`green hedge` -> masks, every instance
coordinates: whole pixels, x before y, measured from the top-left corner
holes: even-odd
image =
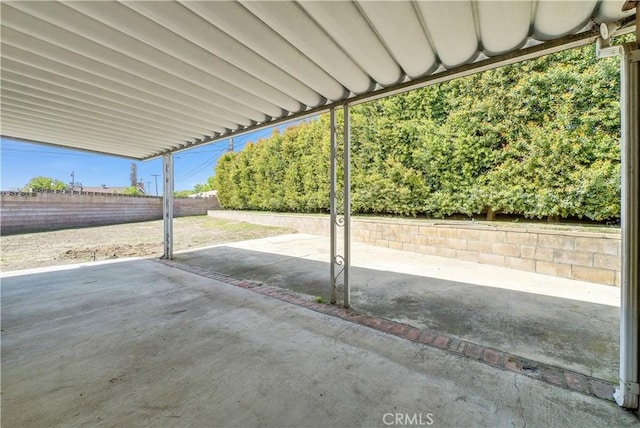
[[[533,217],[585,217],[596,221],[620,216],[619,109],[619,72],[617,59],[596,59],[591,46],[483,73],[357,106],[352,108],[352,210],[356,213],[444,216],[456,213],[473,215],[491,210]],[[226,154],[216,166],[214,181],[221,204],[226,208],[299,212],[325,212],[329,206],[329,125],[327,115],[304,122],[270,138],[247,146],[242,152]]]

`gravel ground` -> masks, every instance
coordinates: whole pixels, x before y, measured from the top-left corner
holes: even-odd
[[[0,255],[2,271],[7,271],[99,260],[138,256],[161,256],[163,251],[162,246],[163,222],[159,220],[146,222],[65,230],[5,236],[0,237]],[[259,238],[294,232],[293,230],[211,218],[206,216],[194,216],[174,219],[174,250],[180,250],[230,242]]]

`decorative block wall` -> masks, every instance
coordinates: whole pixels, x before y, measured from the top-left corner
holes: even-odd
[[[29,193],[2,192],[0,196],[0,234],[11,234],[62,229],[155,220],[162,218],[162,197],[139,197],[122,195],[75,193],[57,193],[51,192]],[[174,217],[204,215],[210,210],[220,208],[216,198],[194,199],[174,199]]]
[[[473,224],[465,222],[443,222],[420,220],[352,217],[352,237],[354,241],[383,247],[463,260],[614,286],[620,286],[621,278],[620,233],[614,228],[611,233],[584,232],[538,228],[531,226],[510,227],[506,225]],[[325,215],[301,215],[220,210],[209,212],[211,216],[259,224],[292,228],[301,232],[324,236],[329,235],[329,217]]]

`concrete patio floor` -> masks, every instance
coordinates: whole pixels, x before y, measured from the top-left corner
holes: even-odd
[[[2,426],[158,426],[317,427],[390,426],[398,414],[405,423],[411,418],[440,427],[484,426],[489,427],[537,427],[639,426],[637,418],[608,401],[565,389],[464,357],[414,342],[150,260],[127,260],[2,274]],[[313,259],[284,256],[259,251],[275,245],[299,252],[305,239],[312,246],[322,247],[321,238],[298,235],[223,246],[181,254],[178,261],[205,264],[212,270],[221,271],[223,255],[264,257],[258,268],[241,271],[250,258],[235,259],[239,277],[260,276],[279,265],[287,272],[271,271],[273,285],[284,284],[294,265],[299,267],[296,285],[314,277],[301,269]],[[582,297],[587,300],[606,299],[601,290],[596,289]],[[373,294],[379,269],[365,283]],[[354,305],[367,306],[362,294],[355,294]],[[451,267],[431,267],[442,274]],[[438,278],[432,278],[422,277],[424,285]],[[485,290],[510,290],[483,286]],[[432,323],[427,315],[421,322]]]
[[[612,382],[617,382],[619,360],[619,307],[620,297],[618,288],[515,270],[361,244],[353,244],[351,277],[352,307],[373,315],[446,334],[450,336]],[[295,291],[312,297],[321,296],[329,298],[328,238],[305,234],[290,234],[190,251],[176,255],[176,261],[248,280]]]

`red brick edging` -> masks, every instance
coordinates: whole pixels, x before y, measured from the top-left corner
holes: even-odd
[[[159,262],[165,265],[265,295],[324,314],[337,317],[344,320],[369,327],[382,332],[473,359],[494,367],[540,380],[567,389],[614,402],[613,395],[616,386],[609,382],[568,370],[541,363],[470,342],[458,339],[452,336],[373,316],[339,306],[320,303],[286,290],[245,281],[199,267],[160,258]]]

